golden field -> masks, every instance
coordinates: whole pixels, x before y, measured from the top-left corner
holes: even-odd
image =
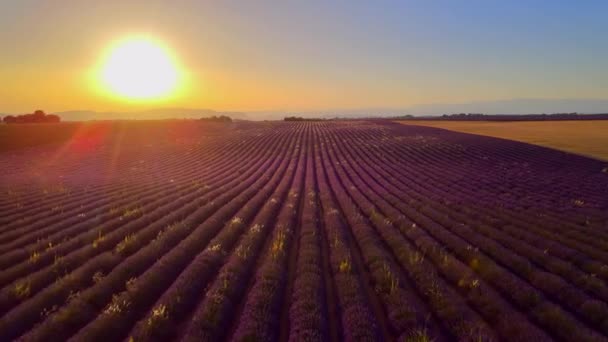
[[[603,160],[608,160],[608,120],[570,121],[529,121],[507,122],[473,121],[442,121],[420,120],[398,121],[403,124],[428,126],[468,133],[495,137],[519,141],[557,149],[584,155]]]

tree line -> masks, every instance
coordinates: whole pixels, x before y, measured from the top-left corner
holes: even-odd
[[[392,119],[403,120],[412,120],[465,121],[543,121],[566,120],[604,120],[608,119],[608,114],[582,114],[574,112],[572,113],[537,114],[493,114],[471,113],[446,114],[439,116],[419,116],[405,115],[392,118]]]
[[[288,117],[284,117],[284,121],[323,121],[326,119],[318,118],[306,118],[294,116],[290,116]]]
[[[11,115],[5,116],[2,120],[4,123],[9,124],[34,123],[58,123],[62,120],[58,115],[52,114],[47,114],[41,110],[37,110],[33,113],[29,114],[17,115],[15,116]]]
[[[224,115],[218,116],[213,115],[215,116],[201,118],[200,120],[202,121],[221,122],[232,122],[232,118]]]

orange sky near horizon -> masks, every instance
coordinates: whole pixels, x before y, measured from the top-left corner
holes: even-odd
[[[562,99],[605,99],[608,88],[608,69],[599,67],[608,53],[606,46],[586,37],[598,36],[608,28],[597,5],[589,5],[580,16],[587,25],[563,25],[564,19],[572,15],[572,8],[548,4],[532,9],[522,2],[498,5],[480,2],[468,7],[441,0],[437,4],[417,3],[386,3],[384,7],[368,4],[311,2],[292,4],[270,2],[240,3],[182,0],[171,3],[157,0],[107,1],[94,3],[74,0],[24,0],[0,3],[0,47],[3,51],[0,61],[0,113],[26,113],[38,108],[51,112],[70,110],[129,111],[164,107],[205,108],[224,111],[318,111],[338,109],[403,108],[419,104],[444,104],[524,98]],[[166,45],[176,59],[184,76],[179,90],[169,98],[138,100],[112,95],[102,89],[95,75],[105,52],[114,41],[136,35],[150,36]],[[539,24],[541,14],[551,14]]]

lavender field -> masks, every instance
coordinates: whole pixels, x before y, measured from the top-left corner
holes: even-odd
[[[605,162],[521,142],[381,121],[267,122],[214,123],[189,121],[92,123],[81,126],[68,140],[0,151],[0,340],[47,341],[169,341],[333,341],[608,341],[608,166]]]

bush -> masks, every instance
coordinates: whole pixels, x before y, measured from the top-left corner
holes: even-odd
[[[219,116],[217,116],[213,115],[215,116],[199,119],[202,121],[221,122],[232,122],[232,119],[228,116],[223,115]]]
[[[60,116],[53,114],[46,114],[41,110],[36,110],[34,113],[30,114],[16,115],[18,116],[9,115],[3,118],[3,122],[7,124],[22,123],[60,123]]]
[[[8,124],[15,123],[16,123],[16,117],[12,116],[13,115],[9,115],[3,118],[3,122]]]
[[[284,117],[284,121],[324,121],[324,119],[318,118],[306,118],[300,117],[293,116],[289,117]]]

